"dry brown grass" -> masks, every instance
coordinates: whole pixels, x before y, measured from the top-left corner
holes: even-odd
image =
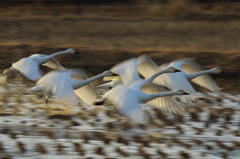
[[[203,9],[204,6],[195,6],[195,4],[188,4],[181,2],[184,4],[148,5],[139,4],[134,6],[76,6],[41,7],[43,6],[4,8],[0,8],[0,58],[9,60],[1,60],[1,70],[10,66],[12,62],[16,61],[20,58],[36,52],[45,53],[49,53],[71,47],[79,48],[82,53],[81,58],[60,57],[59,60],[69,67],[83,67],[93,74],[98,73],[106,69],[108,69],[116,63],[131,57],[146,53],[154,57],[159,64],[180,58],[189,57],[194,57],[207,68],[219,65],[227,74],[217,76],[218,81],[222,81],[227,89],[231,90],[239,79],[239,62],[240,42],[239,38],[240,32],[240,23],[238,17],[238,13],[234,11],[240,6],[232,5],[226,9],[226,7],[213,6],[212,9]],[[230,81],[234,84],[225,84]],[[170,8],[174,11],[166,11]],[[190,10],[189,5],[193,6]],[[186,11],[181,12],[182,8]]]
[[[182,20],[178,21],[169,19],[153,18],[140,18],[132,19],[116,18],[96,16],[81,16],[63,17],[47,17],[25,18],[20,19],[16,18],[8,19],[1,19],[0,33],[1,35],[0,44],[36,44],[40,43],[58,47],[61,46],[73,46],[103,49],[140,50],[145,49],[170,50],[193,51],[204,51],[227,52],[238,52],[240,49],[240,43],[238,35],[240,35],[240,23],[238,20],[224,21]]]

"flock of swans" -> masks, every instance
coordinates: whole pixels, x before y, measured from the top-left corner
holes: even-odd
[[[71,48],[64,51],[57,52],[49,55],[40,54],[36,54],[23,58],[16,62],[8,69],[4,70],[5,76],[10,76],[17,72],[37,84],[29,90],[34,91],[39,91],[44,94],[46,101],[52,96],[72,107],[78,105],[78,98],[90,106],[104,105],[105,102],[109,102],[116,106],[119,112],[134,122],[139,123],[148,123],[148,117],[144,110],[144,103],[161,109],[168,112],[176,114],[182,114],[185,108],[184,104],[171,97],[174,95],[184,95],[183,98],[190,102],[196,102],[197,96],[197,92],[190,83],[190,81],[211,91],[217,92],[221,90],[214,81],[208,74],[212,73],[217,75],[222,70],[218,68],[214,68],[202,71],[201,67],[193,59],[183,59],[174,61],[170,63],[159,66],[147,55],[143,55],[139,57],[126,60],[114,66],[110,69],[98,75],[89,78],[83,69],[68,69],[63,67],[54,57],[64,54],[80,54],[77,50]],[[100,85],[95,88],[91,83],[92,81],[102,78],[106,83]],[[54,70],[44,75],[40,69],[40,65],[46,66]],[[97,89],[100,88],[107,90],[105,94],[101,96]]]

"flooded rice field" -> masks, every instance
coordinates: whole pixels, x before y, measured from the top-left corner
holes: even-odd
[[[66,114],[68,107],[51,99],[47,104],[44,99],[32,93],[28,90],[32,84],[24,84],[16,82],[14,83],[2,83],[0,89],[0,148],[0,158],[15,158],[19,159],[42,158],[46,158],[50,159],[57,158],[67,159],[84,158],[157,158],[210,158],[214,159],[223,158],[230,158],[234,159],[240,157],[240,94],[217,93],[200,93],[196,104],[185,103],[187,110],[182,116],[176,116],[166,113],[154,108],[146,106],[146,110],[151,118],[149,124],[144,125],[132,123],[116,111],[114,107],[109,105],[93,108],[81,103],[73,109],[73,115]]]

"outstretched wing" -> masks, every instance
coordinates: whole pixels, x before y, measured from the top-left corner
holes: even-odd
[[[47,74],[40,79],[37,83],[37,85],[39,85],[41,87],[45,94],[54,96],[59,100],[67,104],[75,106],[78,104],[78,99],[75,93],[74,92],[71,81],[72,81],[71,76],[71,71],[67,70],[65,71],[52,71]]]
[[[65,70],[65,69],[55,58],[51,58],[50,60],[43,64],[41,65],[46,66],[52,69],[61,70]]]
[[[197,72],[202,71],[202,67],[195,61],[192,59],[182,59],[180,60],[174,61],[172,64],[173,67],[180,67],[181,70],[188,74],[196,73]],[[221,90],[220,89],[215,82],[211,77],[210,75],[206,75],[206,74],[197,77],[191,80],[193,82],[200,86],[201,86],[211,91],[217,92]]]
[[[192,95],[186,96],[183,97],[186,98],[191,101],[194,101],[196,98],[194,94],[196,93],[195,89],[192,87],[188,80],[184,77],[183,72],[180,72],[176,73],[166,73],[159,76],[154,79],[153,82],[159,86],[163,86],[168,88],[172,90],[181,89],[185,90],[189,93]],[[138,67],[138,71],[146,78],[147,78],[151,77],[154,74],[158,72],[159,72],[160,69],[165,69],[171,65],[171,66],[181,70],[181,65],[178,63],[164,64],[159,67],[155,64],[151,58],[145,55],[140,57],[142,62]],[[157,100],[162,98],[163,97],[157,99]],[[169,97],[167,98],[171,98],[173,97]]]
[[[176,114],[182,114],[182,113],[185,109],[184,105],[178,102],[173,98],[169,96],[164,96],[166,97],[159,97],[149,101],[146,103],[148,104],[161,109],[168,112]],[[145,85],[142,87],[142,91],[147,94],[151,94],[155,93],[164,92],[168,91],[168,90],[162,87],[160,87],[155,84],[151,84],[149,85]]]
[[[133,59],[130,59],[118,64],[111,69],[111,71],[117,74],[119,74],[120,77],[122,81],[125,85],[129,85],[133,82],[137,80],[140,80],[141,79],[139,75],[138,76],[137,68],[138,62],[136,58],[131,58]]]
[[[138,72],[146,79],[159,72],[161,70],[158,67],[150,57],[146,55],[145,55],[138,57],[139,63],[139,64],[137,68]],[[164,74],[160,76],[158,76],[158,77],[154,79],[154,83],[158,84],[159,85],[166,86],[166,84],[164,80],[166,79],[162,78]]]
[[[98,92],[96,90],[91,83],[75,90],[74,91],[80,99],[84,101],[87,104],[91,106],[95,106],[92,104],[97,101],[96,100],[100,98],[100,96]],[[88,79],[88,77],[86,73],[82,70],[80,74],[76,74],[72,75],[72,77],[74,80],[81,81]]]
[[[115,105],[121,113],[133,121],[137,123],[146,123],[148,122],[148,118],[141,106],[141,105],[137,100],[135,94],[126,86],[122,84],[120,84],[118,85],[107,92],[103,97],[104,99],[108,99],[107,100]]]
[[[23,75],[24,76],[29,79],[33,81],[37,81],[42,75],[41,70],[40,72],[39,66],[37,62],[30,58],[23,58],[21,59],[15,63],[12,64],[12,67],[16,69],[22,73]]]

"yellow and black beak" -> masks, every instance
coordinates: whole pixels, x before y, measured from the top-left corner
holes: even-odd
[[[173,72],[182,72],[174,67],[171,68],[175,71]]]
[[[181,93],[182,91],[182,95],[188,95],[190,94],[182,90]]]
[[[119,75],[115,73],[110,71],[111,76],[119,76]]]
[[[223,73],[222,69],[219,69],[219,73]]]
[[[78,50],[74,49],[74,54],[80,54],[80,52]]]

